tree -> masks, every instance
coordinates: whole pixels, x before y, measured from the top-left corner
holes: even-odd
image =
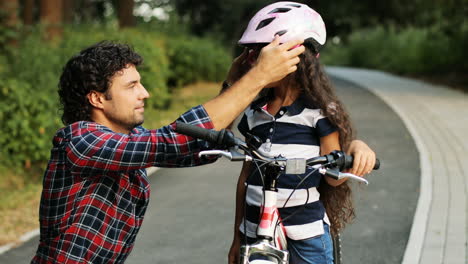
[[[46,28],[46,34],[45,38],[49,40],[60,38],[62,34],[63,7],[63,0],[40,0],[40,21]]]
[[[135,26],[135,19],[133,14],[134,4],[134,0],[119,0],[117,4],[117,11],[119,23],[119,28],[131,27]]]
[[[76,1],[72,0],[63,0],[63,22],[67,24],[69,24],[73,22],[74,15],[75,11],[75,5]]]
[[[2,24],[9,27],[14,27],[18,25],[18,16],[19,4],[18,0],[0,0],[0,12],[1,12],[0,16],[2,19]]]
[[[17,43],[15,36],[15,34],[19,25],[18,12],[19,8],[19,4],[18,0],[0,0],[0,43],[3,46],[4,43],[10,45],[16,45]]]
[[[23,23],[26,25],[32,25],[34,24],[35,12],[35,0],[24,0],[23,5]]]

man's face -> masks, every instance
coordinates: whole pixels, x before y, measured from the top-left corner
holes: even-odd
[[[128,65],[127,67],[117,73],[112,77],[110,86],[106,95],[106,98],[103,102],[103,108],[104,116],[111,125],[114,131],[119,132],[128,133],[135,127],[142,124],[144,121],[144,100],[149,97],[149,94],[140,82],[141,78],[140,75],[134,65]]]

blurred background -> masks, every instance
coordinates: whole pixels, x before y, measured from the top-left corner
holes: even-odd
[[[0,231],[0,246],[15,240],[21,234],[37,227],[37,214],[40,195],[42,175],[49,155],[51,139],[55,131],[62,126],[57,91],[57,84],[62,67],[71,56],[80,50],[99,41],[112,40],[130,44],[146,59],[140,70],[145,85],[152,95],[149,100],[146,126],[154,128],[170,122],[186,109],[216,95],[232,60],[241,51],[236,42],[252,15],[264,6],[275,1],[255,0],[74,0],[0,0]],[[376,69],[433,82],[468,91],[468,0],[414,0],[360,1],[344,0],[326,1],[296,1],[306,3],[321,14],[327,26],[328,41],[320,56],[324,64]]]

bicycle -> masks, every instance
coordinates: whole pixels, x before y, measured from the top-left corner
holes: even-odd
[[[271,158],[257,150],[262,143],[258,138],[252,135],[248,135],[245,142],[237,138],[228,130],[215,131],[206,129],[180,122],[176,123],[176,132],[207,141],[228,150],[209,150],[200,152],[198,156],[223,156],[232,161],[253,161],[263,180],[264,191],[260,222],[257,229],[257,241],[251,244],[245,243],[240,250],[240,264],[288,264],[289,253],[287,249],[286,235],[282,223],[284,219],[280,219],[277,206],[277,192],[276,184],[279,176],[284,173],[291,174],[304,174],[309,167],[318,166],[300,181],[305,181],[307,177],[318,170],[320,174],[337,179],[349,178],[367,184],[367,180],[354,174],[340,172],[353,166],[353,157],[348,155],[341,151],[334,151],[329,154],[308,159],[287,159],[281,156]],[[334,237],[333,242],[335,264],[341,264],[340,235]],[[253,256],[262,255],[264,259],[248,260]],[[374,169],[378,169],[381,162],[377,159]],[[238,153],[239,149],[243,150],[246,154]],[[296,189],[294,189],[289,196],[288,201]]]

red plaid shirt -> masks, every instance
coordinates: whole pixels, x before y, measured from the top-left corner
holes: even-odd
[[[184,167],[198,165],[209,162],[198,159],[197,152],[206,147],[206,143],[174,132],[175,123],[157,130],[147,130],[138,126],[129,135],[112,132],[109,128],[93,122],[77,122],[58,131],[54,138],[50,161],[44,176],[40,210],[40,243],[32,263],[123,263],[132,249],[137,234],[141,226],[149,199],[150,190],[145,168],[153,166],[168,167]],[[184,114],[177,120],[211,129],[213,125],[203,106],[197,106]]]

